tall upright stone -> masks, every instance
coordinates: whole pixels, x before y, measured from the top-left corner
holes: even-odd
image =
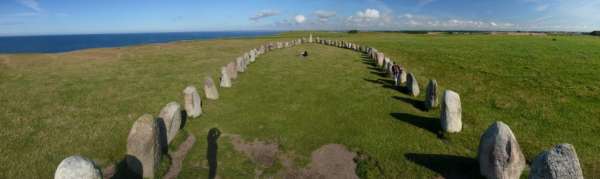
[[[416,78],[413,73],[408,73],[407,79],[407,83],[406,87],[408,94],[415,97],[419,95],[420,91],[418,82]]]
[[[455,92],[450,90],[445,90],[442,97],[441,108],[440,115],[441,113],[440,120],[442,129],[446,132],[453,133],[462,131],[462,110],[460,98],[459,94]]]
[[[382,67],[384,62],[385,56],[383,52],[377,52],[377,55],[376,55],[378,67]]]
[[[242,57],[237,57],[236,60],[236,68],[237,72],[244,72],[245,70],[244,66],[246,66],[242,63],[244,63],[244,61]]]
[[[126,159],[127,166],[129,170],[145,178],[153,178],[155,173],[158,168],[160,160],[159,131],[157,120],[147,113],[138,118],[136,121],[130,131],[127,141],[127,153],[128,157]]]
[[[533,160],[530,173],[529,174],[529,179],[584,179],[583,174],[580,163],[573,145],[569,144],[560,144],[555,146],[551,149],[547,151],[541,153]]]
[[[435,79],[431,79],[428,84],[426,90],[425,104],[425,108],[428,110],[432,109],[436,107],[438,103],[437,94],[437,82]]]
[[[183,90],[184,98],[184,107],[188,116],[193,118],[197,117],[202,114],[201,103],[201,98],[198,93],[196,88],[193,86],[188,86]]]
[[[214,83],[214,82],[210,76],[206,76],[204,82],[204,89],[205,95],[207,99],[215,100],[219,98],[219,94],[216,86]]]
[[[524,156],[521,151],[520,147],[514,135],[509,126],[502,122],[498,121],[490,126],[481,137],[478,152],[478,158],[480,169],[480,173],[488,179],[518,179],[526,165]]]
[[[400,72],[399,83],[402,84],[406,83],[407,81],[407,71],[402,67],[401,66]]]
[[[308,41],[309,43],[313,43],[313,39],[312,32],[309,36],[309,40]]]
[[[67,158],[62,161],[58,166],[56,170],[54,175],[54,179],[102,179],[102,175],[101,171],[92,160],[86,158],[78,155],[74,155]]]
[[[223,87],[228,88],[232,86],[230,77],[229,76],[227,69],[227,67],[223,67],[222,66],[221,71],[220,86]]]
[[[159,114],[159,116],[163,121],[165,125],[167,141],[170,144],[177,134],[181,126],[182,119],[181,116],[181,106],[176,102],[170,102],[164,107],[163,108]]]
[[[235,62],[231,62],[227,64],[227,67],[228,75],[230,78],[231,79],[237,79],[237,75],[236,64]]]

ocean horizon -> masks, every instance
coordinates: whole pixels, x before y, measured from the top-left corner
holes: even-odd
[[[42,35],[20,36],[0,36],[0,53],[6,54],[9,53],[59,53],[85,49],[98,48],[123,47],[127,46],[147,44],[160,43],[188,40],[204,40],[226,38],[233,38],[252,37],[278,34],[282,31],[207,31],[203,32],[167,32],[145,33],[122,33],[100,34],[84,34],[62,35]]]

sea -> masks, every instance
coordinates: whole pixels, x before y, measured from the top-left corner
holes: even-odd
[[[281,33],[276,31],[219,31],[217,32],[183,32],[161,33],[141,33],[119,34],[99,34],[77,35],[51,35],[29,36],[14,36],[0,37],[0,53],[57,53],[92,48],[121,47],[134,45],[169,42],[185,40],[199,40],[210,39],[231,38],[252,37],[270,35]]]

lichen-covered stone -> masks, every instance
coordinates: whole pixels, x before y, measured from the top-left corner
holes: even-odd
[[[102,174],[100,169],[96,165],[93,161],[86,158],[78,155],[74,155],[67,158],[62,161],[58,166],[56,170],[54,175],[54,179],[102,179]]]
[[[414,96],[416,96],[415,97],[419,95],[420,91],[418,82],[416,78],[412,73],[408,73],[406,85],[407,90],[409,95]]]
[[[450,90],[446,90],[442,97],[441,109],[440,114],[441,112],[440,120],[442,129],[446,132],[453,133],[462,131],[462,110],[460,98],[459,94],[455,92]]]
[[[127,166],[131,171],[146,178],[153,178],[159,164],[160,160],[159,128],[158,127],[157,120],[147,113],[138,118],[136,121],[130,131],[127,141],[127,153],[130,157],[126,157]]]
[[[163,108],[159,114],[159,116],[164,122],[166,131],[167,141],[170,144],[177,134],[181,126],[181,106],[176,102],[170,102],[164,107]]]
[[[214,83],[214,82],[210,76],[206,76],[204,82],[204,89],[205,95],[207,99],[215,100],[219,98],[219,94],[216,86]]]
[[[193,117],[193,118],[197,117],[202,114],[201,102],[201,98],[197,91],[197,89],[193,86],[188,86],[183,90],[184,98],[184,107],[188,116],[189,117]]]
[[[510,127],[502,122],[496,122],[490,126],[481,137],[478,153],[478,158],[480,169],[480,173],[488,179],[518,179],[526,165],[524,156],[521,151],[520,147]]]
[[[580,163],[573,145],[569,144],[560,144],[547,151],[542,152],[536,157],[532,163],[531,170],[529,175],[529,179],[584,179],[583,174]]]

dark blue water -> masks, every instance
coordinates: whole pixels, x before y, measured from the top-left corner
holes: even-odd
[[[275,34],[279,32],[271,31],[224,31],[222,32],[189,32],[167,33],[149,33],[127,34],[104,34],[82,35],[58,35],[34,36],[0,37],[0,53],[47,53],[64,52],[83,49],[107,47],[117,47],[142,44],[156,43],[160,43],[183,40],[211,39],[220,38],[243,37],[251,37]]]

